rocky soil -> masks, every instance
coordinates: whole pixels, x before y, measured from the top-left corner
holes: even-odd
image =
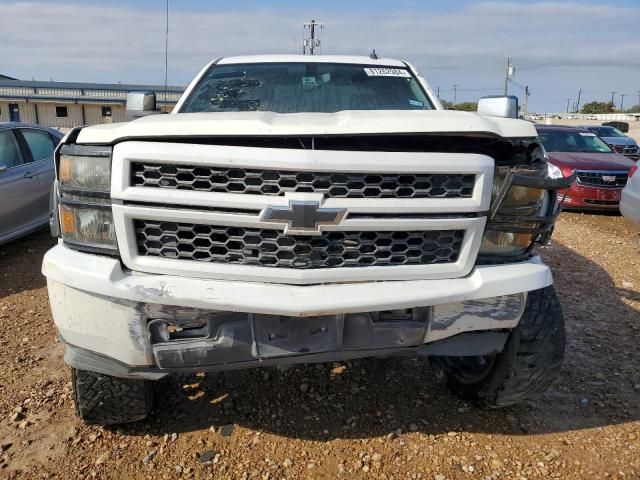
[[[478,410],[453,397],[436,379],[426,361],[406,359],[353,361],[337,364],[309,365],[283,371],[269,369],[173,377],[156,383],[156,406],[148,421],[122,428],[87,427],[74,414],[70,378],[49,312],[45,282],[39,272],[42,255],[54,242],[43,232],[0,248],[0,478],[99,478],[160,479],[193,478],[274,479],[289,478],[456,479],[609,478],[640,479],[640,254],[632,226],[619,216],[562,213],[552,245],[540,251],[552,268],[566,317],[568,334],[567,357],[558,381],[542,398],[516,407],[498,410]]]

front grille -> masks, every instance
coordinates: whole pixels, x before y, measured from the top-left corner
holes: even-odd
[[[638,153],[638,147],[632,146],[628,146],[630,147],[625,147],[623,153],[626,155],[637,155]]]
[[[606,187],[612,187],[619,188],[623,187],[627,184],[628,174],[625,172],[608,172],[576,171],[578,183],[585,186]]]
[[[476,175],[470,174],[392,174],[358,173],[303,172],[178,165],[143,163],[133,163],[131,168],[131,185],[138,186],[212,192],[282,196],[287,192],[298,192],[321,193],[328,197],[349,198],[472,198]]]
[[[443,230],[396,232],[391,231],[325,232],[316,236],[300,236],[286,235],[278,230],[140,220],[134,220],[134,227],[139,255],[208,262],[303,269],[347,267],[416,265],[452,263],[458,260],[464,236],[464,230]]]

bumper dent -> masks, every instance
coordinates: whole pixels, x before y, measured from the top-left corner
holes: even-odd
[[[552,283],[551,271],[537,258],[515,264],[478,266],[467,277],[452,279],[418,280],[309,285],[305,286],[216,280],[153,274],[144,274],[123,270],[118,260],[74,251],[59,244],[44,255],[43,273],[48,279],[85,292],[128,301],[225,311],[292,316],[314,316],[328,314],[366,312],[427,306],[508,295],[544,288]]]

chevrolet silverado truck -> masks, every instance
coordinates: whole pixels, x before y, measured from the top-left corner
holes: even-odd
[[[146,417],[152,408],[152,381],[169,374],[403,355],[428,357],[436,372],[454,392],[475,404],[494,407],[509,405],[536,396],[549,386],[561,366],[565,344],[564,321],[549,269],[534,252],[534,245],[548,240],[561,205],[555,192],[574,181],[549,164],[533,124],[517,118],[517,98],[489,97],[481,100],[478,114],[445,110],[422,75],[409,62],[364,57],[276,55],[221,58],[206,66],[190,84],[170,115],[156,115],[153,94],[131,93],[127,102],[131,114],[141,117],[130,122],[77,128],[68,133],[56,151],[56,196],[52,224],[59,243],[45,254],[43,263],[54,321],[66,348],[65,361],[71,367],[77,413],[87,422],[102,424],[132,422]]]

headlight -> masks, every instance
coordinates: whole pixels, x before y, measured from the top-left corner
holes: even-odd
[[[63,240],[69,247],[92,252],[114,254],[118,252],[110,198],[111,168],[111,147],[100,146],[64,145],[59,152],[57,175],[59,188],[59,207],[60,229]]]
[[[116,250],[117,246],[112,214],[111,207],[104,206],[72,205],[63,202],[60,206],[60,211],[61,231],[65,242],[80,247],[84,246],[96,249],[109,249]]]
[[[563,178],[563,174],[561,169],[555,165],[551,163],[547,163],[547,173],[549,178],[554,179]]]
[[[492,198],[492,206],[499,205],[496,211],[492,211],[492,218],[489,219],[479,253],[479,263],[488,263],[504,261],[527,256],[539,234],[538,229],[540,220],[549,209],[549,195],[546,189],[518,185],[511,183],[513,171],[506,168],[501,168],[495,174]],[[547,164],[546,168],[542,171],[529,171],[525,173],[534,174],[530,178],[542,177],[550,178],[558,173],[562,179],[562,172],[556,171]]]
[[[92,191],[104,192],[108,193],[110,190],[111,172],[111,149],[102,147],[81,147],[74,145],[75,146],[63,147],[60,155],[58,177],[61,187],[66,187],[66,189],[78,189]]]

